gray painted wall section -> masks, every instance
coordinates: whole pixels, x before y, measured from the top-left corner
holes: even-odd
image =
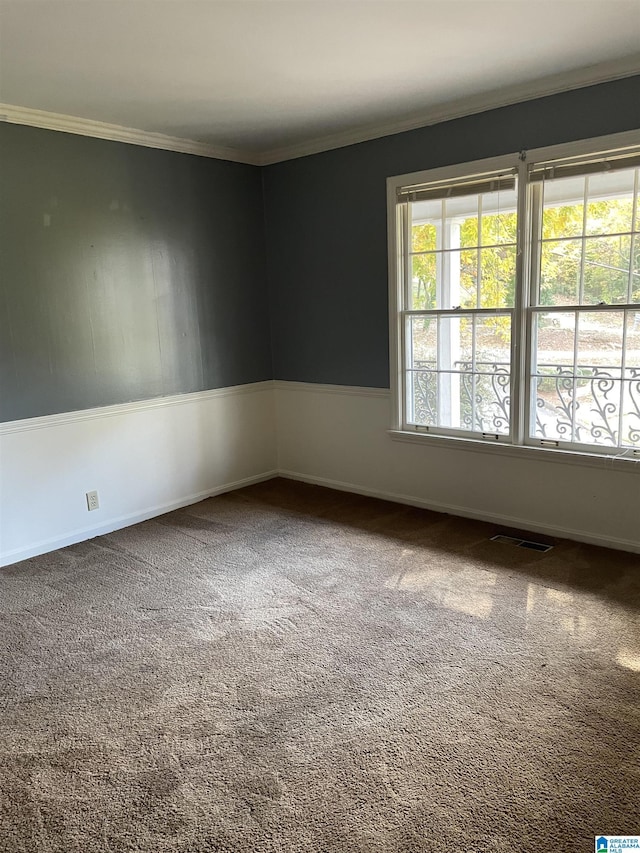
[[[271,379],[272,366],[265,268],[263,200],[260,170],[256,167],[0,123],[0,420],[5,421]]]
[[[388,388],[386,181],[387,176],[640,127],[640,76],[513,106],[260,169],[238,164],[0,123],[0,422],[275,378]]]
[[[389,386],[386,220],[386,177],[632,129],[640,128],[640,76],[507,107],[469,117],[267,167],[264,171],[268,258],[275,379],[377,387]]]

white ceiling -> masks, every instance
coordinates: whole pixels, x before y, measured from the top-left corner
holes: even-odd
[[[351,141],[381,134],[394,122],[401,128],[456,109],[461,112],[640,71],[640,0],[320,0],[12,0],[0,0],[0,102],[110,123],[233,148],[246,156],[293,152],[338,145],[342,134]]]

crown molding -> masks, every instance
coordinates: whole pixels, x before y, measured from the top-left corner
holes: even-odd
[[[545,77],[529,83],[517,84],[449,102],[395,121],[363,126],[335,134],[319,137],[259,154],[255,160],[258,165],[264,166],[323,152],[460,118],[511,105],[640,74],[640,53],[622,59]]]
[[[83,118],[8,104],[0,103],[0,121],[166,150],[258,166],[266,166],[432,125],[515,104],[640,74],[640,52],[621,59],[541,78],[536,81],[508,86],[488,92],[451,101],[394,121],[360,126],[349,130],[310,139],[295,144],[257,153],[207,143]]]
[[[8,104],[0,103],[0,122],[24,125],[90,137],[120,142],[158,149],[253,165],[258,165],[257,158],[237,149],[211,145],[203,142],[146,131],[79,117],[55,113]]]

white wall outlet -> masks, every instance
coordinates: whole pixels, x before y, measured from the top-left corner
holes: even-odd
[[[99,502],[97,489],[86,493],[86,498],[88,511],[98,510],[99,506]]]

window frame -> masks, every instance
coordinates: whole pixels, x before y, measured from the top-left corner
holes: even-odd
[[[640,129],[628,132],[524,151],[387,178],[390,382],[392,407],[391,437],[397,440],[509,455],[552,459],[574,463],[638,470],[634,467],[640,460],[640,449],[599,446],[574,442],[558,443],[528,435],[531,402],[533,318],[541,307],[532,300],[532,255],[537,244],[532,207],[533,193],[528,175],[531,164],[577,157],[590,158],[640,146]],[[517,178],[517,212],[516,285],[513,312],[511,340],[511,421],[509,434],[497,438],[456,429],[408,427],[406,423],[404,320],[406,315],[403,270],[407,260],[407,247],[404,240],[402,218],[397,215],[397,194],[402,188],[429,183],[454,181],[475,175],[500,172],[515,169]]]

